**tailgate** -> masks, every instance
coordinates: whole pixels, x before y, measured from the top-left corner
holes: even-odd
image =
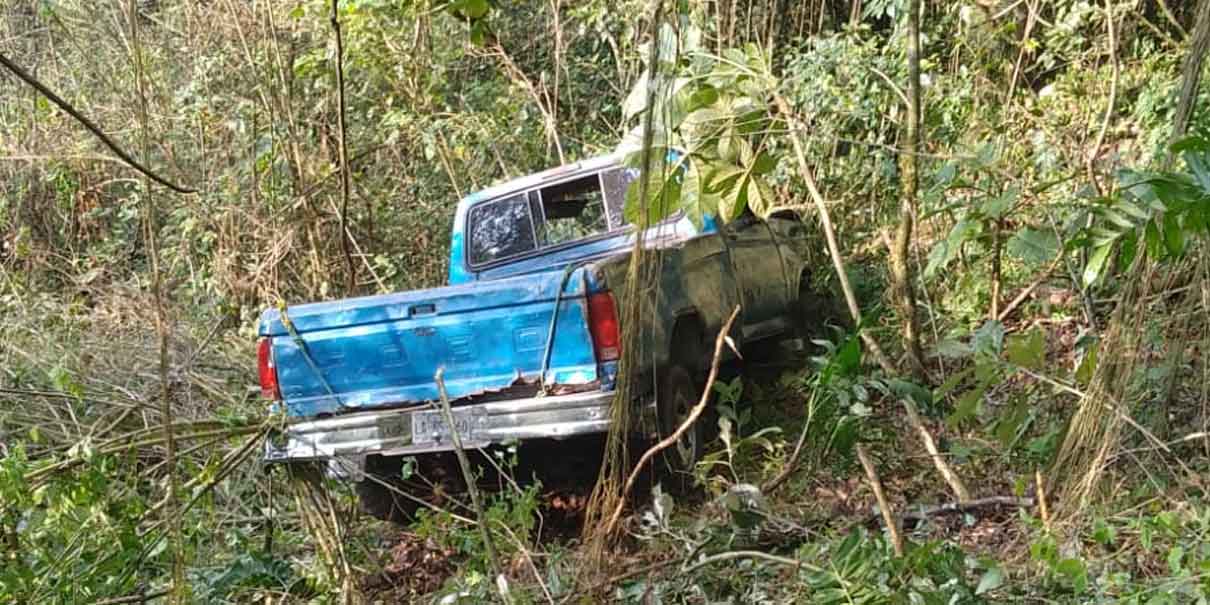
[[[548,383],[585,384],[597,380],[597,368],[587,319],[584,269],[566,275],[562,270],[449,287],[288,307],[286,314],[302,344],[300,348],[275,309],[263,313],[259,335],[272,337],[272,349],[282,396],[290,416],[312,416],[351,410],[433,401],[439,397],[433,374],[442,366],[448,395],[453,399],[502,390],[521,381],[536,382],[540,374],[559,287],[563,288],[546,377]]]

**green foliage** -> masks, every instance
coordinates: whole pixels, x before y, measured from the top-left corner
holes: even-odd
[[[1210,140],[1200,136],[1187,138],[1173,146],[1173,152],[1181,154],[1186,166],[1186,172],[1144,172],[1124,170],[1119,174],[1120,195],[1103,200],[1090,209],[1093,219],[1086,235],[1088,258],[1082,277],[1086,285],[1094,284],[1116,267],[1127,268],[1137,257],[1150,257],[1159,261],[1182,257],[1193,241],[1210,233]]]
[[[113,493],[110,488],[114,480],[121,480],[124,461],[113,456],[91,457],[84,450],[85,462],[70,474],[54,476],[45,483],[33,484],[25,476],[37,466],[27,458],[23,448],[18,445],[0,460],[0,536],[5,542],[5,560],[0,567],[0,601],[17,603],[88,602],[126,595],[134,591],[144,573],[156,574],[163,563],[163,548],[153,549],[160,542],[156,536],[145,536],[139,530],[139,522],[148,505],[143,496],[133,491]]]
[[[700,30],[688,26],[679,37],[667,24],[660,30],[660,65],[649,68],[632,89],[623,106],[627,119],[650,116],[654,138],[652,148],[655,170],[648,201],[640,199],[641,183],[633,183],[628,191],[625,211],[628,221],[647,226],[682,211],[700,228],[708,215],[727,223],[748,210],[765,217],[776,207],[776,198],[766,179],[776,167],[778,159],[765,148],[772,123],[770,98],[777,82],[772,76],[768,57],[757,45],[725,50],[717,56],[700,47]],[[622,147],[631,150],[627,162],[641,168],[643,125],[630,132]]]

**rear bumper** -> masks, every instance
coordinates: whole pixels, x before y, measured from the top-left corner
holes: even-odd
[[[437,406],[427,405],[414,408],[363,412],[290,424],[267,444],[265,460],[270,463],[343,459],[349,462],[360,462],[368,455],[402,456],[454,450],[448,424]],[[452,409],[465,448],[477,448],[510,441],[540,438],[559,438],[607,432],[614,391],[594,391],[587,393],[529,398],[459,406]]]

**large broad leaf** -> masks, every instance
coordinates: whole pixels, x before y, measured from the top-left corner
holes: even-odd
[[[759,176],[750,175],[747,180],[746,191],[746,203],[748,208],[756,215],[763,218],[767,217],[775,206],[775,196],[773,192],[763,180]]]
[[[623,116],[627,121],[642,112],[647,108],[648,98],[648,90],[650,86],[650,76],[649,72],[644,72],[640,76],[622,104]]]
[[[1037,265],[1052,261],[1059,252],[1060,244],[1057,237],[1053,231],[1026,228],[1013,235],[1007,242],[1007,250],[1009,254],[1025,262]]]
[[[707,188],[715,197],[714,203],[719,212],[719,218],[725,223],[735,219],[742,213],[746,199],[741,200],[742,195],[746,195],[745,190],[746,185],[744,177],[745,171],[740,167],[724,163],[719,163],[711,166]]]
[[[1005,349],[1005,356],[1009,362],[1022,367],[1033,369],[1041,368],[1045,361],[1046,345],[1044,336],[1041,331],[1035,329],[1024,335],[1019,334],[1009,337]]]
[[[980,209],[983,214],[990,218],[1000,218],[1012,208],[1016,203],[1019,196],[1019,191],[1014,188],[1010,188],[1001,194],[985,198]]]
[[[925,271],[925,277],[931,277],[939,270],[945,268],[957,255],[964,242],[977,236],[981,229],[981,222],[973,220],[962,219],[955,224],[946,238],[936,244],[930,253]]]
[[[972,345],[977,353],[993,356],[998,356],[1002,350],[1005,336],[1005,329],[1003,324],[997,320],[988,320],[975,332],[972,341]]]
[[[457,0],[448,4],[447,8],[450,12],[468,19],[480,19],[489,11],[490,7],[488,0]]]
[[[702,228],[704,224],[704,216],[709,215],[719,216],[720,212],[720,196],[709,189],[707,179],[702,174],[697,162],[687,162],[684,180],[681,189],[681,198],[679,206],[698,229]]]

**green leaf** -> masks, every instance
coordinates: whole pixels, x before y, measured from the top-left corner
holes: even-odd
[[[753,176],[748,179],[747,194],[747,206],[756,215],[763,218],[767,217],[774,207],[776,199],[771,189],[759,177]]]
[[[681,198],[679,206],[685,211],[687,217],[700,229],[704,222],[704,215],[720,215],[720,195],[708,191],[696,162],[687,162],[685,176],[681,191]],[[724,222],[731,219],[723,218]]]
[[[1082,560],[1073,558],[1067,558],[1059,561],[1054,570],[1061,575],[1065,576],[1077,593],[1083,593],[1087,586],[1087,570]]]
[[[926,409],[932,406],[933,399],[931,391],[913,382],[895,378],[889,380],[887,384],[891,391],[898,397],[909,399],[918,406]]]
[[[1185,235],[1177,213],[1169,212],[1164,215],[1163,223],[1164,233],[1164,243],[1168,253],[1172,257],[1178,257],[1183,254],[1185,247]]]
[[[1167,561],[1171,574],[1176,575],[1182,571],[1182,563],[1185,557],[1185,551],[1183,547],[1176,545],[1171,548],[1167,557]]]
[[[996,424],[995,436],[1002,446],[1006,448],[1011,447],[1022,427],[1029,417],[1029,407],[1028,402],[1022,399],[1000,417]]]
[[[1052,261],[1060,250],[1060,244],[1054,232],[1050,230],[1041,230],[1030,228],[1026,228],[1014,234],[1007,242],[1006,249],[1009,254],[1025,262],[1037,265]]]
[[[998,565],[993,565],[987,569],[981,578],[975,592],[976,595],[981,595],[999,588],[1003,584],[1004,576],[1002,568]]]
[[[473,20],[482,18],[490,8],[490,3],[486,0],[457,0],[448,5],[448,9],[451,14],[459,15],[465,18]]]
[[[973,417],[977,414],[979,407],[986,389],[983,384],[964,393],[957,403],[954,410],[946,419],[946,423],[951,427],[958,427],[963,422]]]
[[[488,38],[490,31],[489,27],[486,21],[478,20],[471,26],[470,35],[470,42],[476,46],[484,46]]]
[[[647,109],[648,95],[648,89],[650,85],[650,72],[644,72],[638,79],[622,104],[623,115],[626,120],[630,120]]]
[[[1005,355],[1009,362],[1019,366],[1031,369],[1038,369],[1045,363],[1045,336],[1038,329],[1033,329],[1027,334],[1010,336],[1005,347]]]
[[[977,235],[981,227],[979,221],[961,219],[951,229],[945,240],[938,242],[929,255],[928,263],[925,270],[925,277],[931,277],[939,270],[944,268],[956,257],[963,243]]]
[[[1003,347],[1003,343],[1005,335],[1005,330],[1003,324],[997,320],[988,320],[976,331],[973,337],[972,345],[976,352],[979,353],[998,357]]]
[[[1019,191],[1013,188],[1011,188],[997,196],[986,197],[981,207],[981,212],[986,216],[993,219],[1002,217],[1007,211],[1011,209],[1018,199]]]
[[[777,167],[777,158],[767,152],[760,152],[750,167],[751,173],[755,175],[763,175],[771,172]]]
[[[1103,244],[1095,248],[1089,257],[1087,265],[1085,266],[1082,278],[1085,286],[1089,286],[1093,284],[1101,277],[1113,248],[1113,243]]]
[[[1075,373],[1076,382],[1086,387],[1090,382],[1097,366],[1097,359],[1099,346],[1093,344],[1085,353]]]

